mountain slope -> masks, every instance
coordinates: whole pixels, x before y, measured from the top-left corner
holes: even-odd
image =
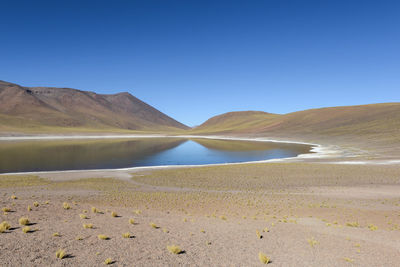
[[[382,146],[388,148],[395,147],[395,144],[400,144],[400,103],[384,103],[382,104],[375,104],[354,106],[334,107],[307,110],[280,115],[258,112],[241,112],[229,113],[217,116],[210,119],[201,125],[191,130],[192,134],[241,134],[291,140],[332,143],[345,144],[363,143],[363,148]],[[240,123],[233,125],[235,121]]]
[[[82,129],[90,129],[105,130],[110,129],[133,130],[147,131],[156,130],[174,130],[187,129],[188,127],[178,122],[138,99],[128,93],[122,93],[111,95],[96,94],[96,93],[67,88],[39,87],[23,87],[16,84],[0,81],[0,130],[37,130],[50,128],[59,129],[65,128]]]

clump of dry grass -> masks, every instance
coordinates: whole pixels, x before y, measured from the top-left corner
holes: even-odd
[[[88,229],[92,229],[93,228],[93,224],[83,224],[83,228]]]
[[[307,240],[311,247],[313,247],[317,244],[319,243],[313,238],[315,237],[310,237],[312,238]]]
[[[345,261],[352,263],[354,262],[354,260],[350,258],[346,257],[342,259],[346,260]]]
[[[99,213],[99,210],[95,207],[91,207],[91,211],[94,213]]]
[[[67,210],[71,209],[71,207],[69,203],[65,202],[63,203],[63,207],[66,211]]]
[[[129,224],[134,224],[135,222],[136,221],[132,218],[129,219]]]
[[[28,225],[30,223],[29,219],[25,217],[21,217],[19,220],[19,224],[22,225]]]
[[[99,236],[98,234],[98,239],[103,240],[109,240],[110,238],[108,236],[101,234]]]
[[[85,214],[81,214],[79,215],[81,219],[88,219],[88,218]]]
[[[32,211],[31,205],[30,207],[28,204],[27,211]]]
[[[368,227],[371,231],[374,231],[378,229],[378,227],[372,224],[369,224]]]
[[[171,246],[167,246],[168,251],[174,254],[178,254],[182,253],[182,249],[179,246],[175,245],[169,245]]]
[[[31,232],[31,228],[28,226],[26,226],[22,228],[22,230],[24,233],[28,233]]]
[[[78,236],[74,239],[78,241],[83,240],[83,237],[82,236]]]
[[[118,217],[118,214],[116,212],[112,211],[111,214],[112,217]]]
[[[259,252],[258,257],[261,263],[266,264],[268,264],[270,262],[270,258],[265,254],[261,252]]]
[[[13,196],[12,194],[11,199],[19,199],[14,195]]]
[[[5,207],[3,207],[2,210],[4,213],[10,212],[11,210],[11,208]]]
[[[111,258],[107,258],[104,262],[105,265],[108,265],[113,263],[113,260]]]
[[[136,213],[138,215],[142,213],[142,211],[140,210],[135,210],[134,213]]]
[[[153,228],[157,229],[160,227],[155,224],[156,223],[151,222],[149,225]]]
[[[54,235],[52,236],[56,237],[60,237],[60,234],[57,232],[52,234]]]
[[[65,258],[67,255],[65,251],[66,250],[60,249],[58,250],[57,250],[56,254],[56,258],[61,259]]]
[[[358,222],[348,222],[347,221],[346,226],[353,227],[359,227],[360,226]]]
[[[0,233],[6,232],[5,231],[10,229],[11,227],[11,226],[7,221],[3,221],[0,225]]]
[[[164,228],[161,230],[165,233],[169,233],[169,231],[165,228]]]
[[[124,238],[130,238],[131,236],[131,235],[128,231],[127,233],[123,233],[122,236]]]
[[[261,234],[259,230],[256,230],[256,234],[259,239],[262,239],[263,236]]]
[[[40,204],[36,201],[33,203],[34,207],[38,207],[39,205]]]

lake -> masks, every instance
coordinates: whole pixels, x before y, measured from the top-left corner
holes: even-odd
[[[294,157],[300,154],[310,153],[311,146],[302,144],[267,142],[222,140],[197,138],[189,139],[173,137],[169,138],[142,138],[120,139],[103,139],[55,140],[15,141],[0,141],[0,173],[40,171],[73,170],[104,169],[126,168],[130,167],[172,165],[194,165],[211,164],[232,163]]]

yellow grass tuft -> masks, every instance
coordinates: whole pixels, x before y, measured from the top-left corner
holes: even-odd
[[[93,213],[98,213],[99,211],[96,207],[92,207],[91,210]]]
[[[63,207],[66,211],[67,210],[71,209],[71,207],[69,203],[65,202],[63,203]]]
[[[108,236],[101,234],[99,236],[98,234],[98,239],[103,240],[107,240],[110,238]]]
[[[85,214],[81,214],[79,215],[81,219],[88,219],[88,218]]]
[[[46,201],[45,202],[46,205],[50,203],[50,201],[48,200]]]
[[[31,205],[30,207],[28,204],[27,211],[32,211]]]
[[[78,241],[83,240],[83,237],[82,236],[78,236],[74,239]]]
[[[182,251],[180,247],[175,245],[170,245],[172,246],[167,246],[168,251],[172,253],[177,254],[181,253]]]
[[[40,204],[36,201],[33,203],[34,207],[38,207],[39,205]]]
[[[54,235],[52,236],[56,237],[60,237],[60,234],[57,232],[52,234]]]
[[[21,217],[19,220],[19,224],[22,225],[28,225],[29,223],[29,219],[25,217]]]
[[[142,211],[140,210],[135,210],[134,213],[136,213],[138,215],[142,213]]]
[[[227,217],[223,215],[222,214],[219,218],[222,220],[227,220]]]
[[[134,224],[135,222],[136,221],[132,218],[129,219],[129,224]]]
[[[108,265],[113,263],[113,260],[111,258],[107,258],[104,262],[105,265]]]
[[[111,214],[112,217],[117,217],[118,215],[116,212],[112,211]]]
[[[346,226],[353,227],[359,227],[360,226],[358,222],[348,222],[347,221]]]
[[[124,238],[130,238],[131,236],[131,235],[128,231],[127,233],[123,233],[122,236]]]
[[[149,225],[154,228],[157,229],[160,227],[155,224],[156,223],[151,222]]]
[[[13,196],[12,194],[11,199],[19,199],[14,195]]]
[[[56,253],[56,258],[61,259],[65,258],[67,254],[66,254],[65,250],[59,249]]]
[[[261,263],[266,264],[268,264],[270,262],[270,258],[265,254],[261,252],[259,252],[258,257]]]
[[[169,231],[165,228],[164,228],[161,230],[165,233],[169,233]]]
[[[22,230],[24,233],[28,233],[31,232],[31,228],[28,226],[26,226],[22,228]]]
[[[93,228],[93,224],[83,224],[83,228],[88,229],[92,229]]]
[[[256,230],[256,234],[259,239],[262,239],[262,236],[259,230]]]
[[[346,260],[345,261],[352,263],[354,262],[354,260],[350,258],[346,257],[342,259]]]
[[[0,225],[0,233],[6,232],[5,231],[10,229],[11,228],[10,224],[6,221],[3,221]]]
[[[310,237],[312,238],[307,240],[311,247],[313,247],[317,244],[319,243],[313,238],[315,237]]]
[[[11,210],[11,208],[5,207],[4,208],[3,206],[2,211],[6,213],[6,212],[10,212]]]
[[[266,226],[263,230],[265,232],[269,232],[269,230]]]
[[[378,227],[372,224],[369,224],[368,227],[371,231],[374,231],[378,229]]]

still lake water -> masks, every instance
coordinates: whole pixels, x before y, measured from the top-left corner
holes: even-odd
[[[9,141],[0,142],[0,173],[16,172],[96,169],[107,169],[146,166],[177,165],[193,165],[255,161],[271,159],[291,157],[310,152],[311,146],[299,144],[222,140],[208,139],[155,138],[136,138],[132,139],[65,140]]]

